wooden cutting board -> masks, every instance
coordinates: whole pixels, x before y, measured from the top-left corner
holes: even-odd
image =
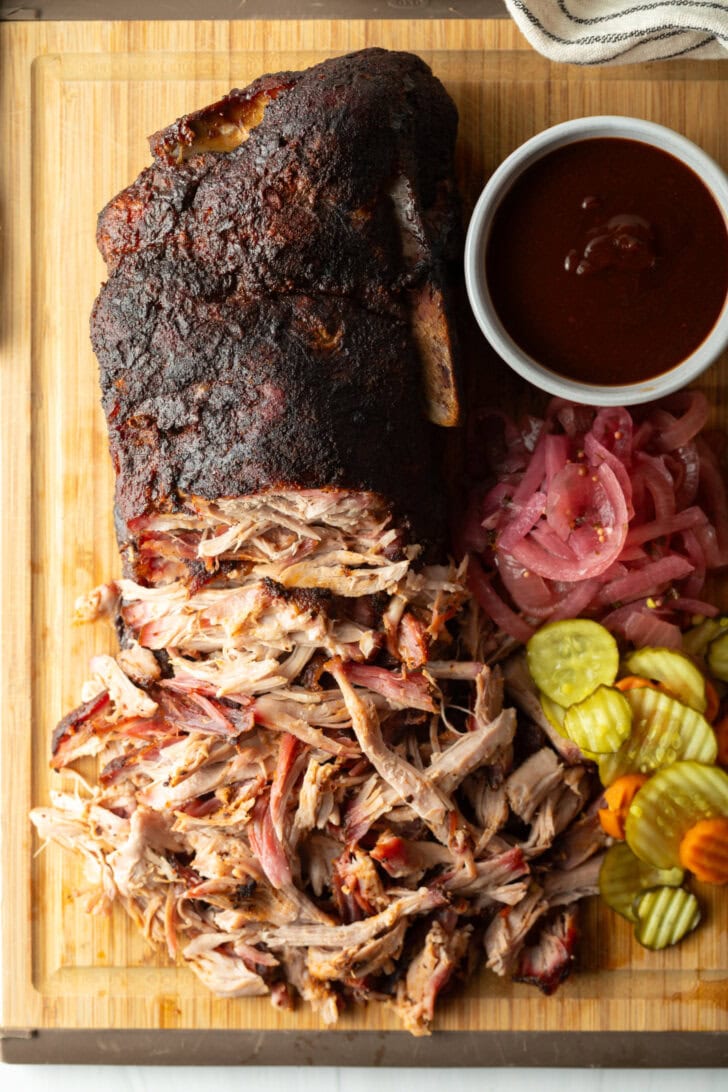
[[[728,166],[728,69],[718,63],[674,61],[653,66],[589,69],[552,65],[532,52],[509,22],[378,22],[6,24],[0,27],[2,89],[0,179],[2,309],[0,313],[3,553],[2,667],[3,671],[2,744],[4,1026],[19,1029],[288,1029],[314,1033],[322,1024],[305,1006],[294,1014],[277,1013],[266,1000],[225,1001],[211,997],[191,973],[148,949],[122,915],[89,918],[81,909],[84,876],[77,859],[52,846],[38,854],[27,819],[29,808],[47,800],[57,778],[48,771],[49,734],[62,713],[76,704],[90,654],[112,648],[114,640],[104,627],[70,627],[75,597],[119,571],[112,532],[112,479],[88,333],[88,314],[105,270],[94,246],[95,214],[149,162],[146,135],[264,71],[303,67],[333,54],[372,44],[417,50],[442,78],[460,109],[459,170],[466,206],[471,207],[488,173],[513,147],[549,124],[584,114],[629,113],[672,125]],[[595,902],[587,908],[579,971],[552,999],[486,973],[442,1006],[437,1027],[449,1031],[532,1032],[630,1031],[719,1031],[728,1028],[728,893],[702,892],[708,922],[680,946],[664,954],[649,953],[633,943],[629,926]],[[539,404],[478,342],[474,350],[503,402]],[[397,1022],[384,1006],[342,1018],[339,1032],[397,1030]],[[717,422],[728,423],[728,359],[704,378]]]

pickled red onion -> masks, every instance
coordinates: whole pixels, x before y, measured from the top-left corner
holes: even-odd
[[[542,622],[582,614],[608,623],[617,634],[643,642],[648,633],[662,644],[676,645],[680,630],[691,614],[712,612],[701,596],[709,572],[728,564],[728,496],[718,460],[700,432],[708,418],[709,406],[702,392],[684,392],[667,400],[630,411],[622,407],[598,409],[553,399],[542,422],[530,416],[521,429],[501,412],[488,413],[487,456],[484,460],[475,429],[470,437],[468,463],[474,477],[468,512],[456,535],[462,551],[471,553],[470,581],[472,593],[500,631],[521,643]],[[503,443],[497,443],[499,425]]]

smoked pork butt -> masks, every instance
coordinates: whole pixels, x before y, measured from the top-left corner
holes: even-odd
[[[372,492],[384,498],[417,542],[442,536],[439,478],[425,410],[436,424],[453,425],[458,415],[449,285],[459,274],[462,238],[453,158],[458,114],[450,98],[422,60],[409,54],[369,49],[299,71],[265,76],[151,137],[154,162],[100,213],[97,240],[111,275],[96,300],[91,323],[117,480],[117,525],[129,575],[149,576],[137,567],[138,535],[153,526],[155,516],[194,512],[194,497],[209,501],[264,492],[333,487]]]
[[[467,587],[466,567],[447,556],[436,425],[455,425],[459,411],[450,298],[461,254],[460,212],[453,172],[457,111],[420,58],[373,49],[325,62],[304,72],[266,76],[152,137],[153,163],[101,213],[97,239],[110,271],[91,318],[116,477],[116,523],[125,574],[80,600],[78,617],[109,616],[117,625],[122,650],[93,658],[80,705],[62,719],[52,738],[52,767],[62,772],[95,755],[98,772],[82,791],[77,781],[31,815],[39,834],[83,855],[94,879],[89,909],[122,906],[148,938],[188,965],[214,993],[228,998],[268,996],[280,1008],[307,1001],[329,1025],[345,1003],[387,1000],[413,1034],[428,1033],[441,991],[482,964],[552,990],[569,971],[576,934],[571,903],[595,888],[600,840],[595,812],[571,826],[593,793],[592,776],[580,762],[556,753],[538,728],[516,740],[516,713],[505,706],[501,671],[485,663],[482,620]]]

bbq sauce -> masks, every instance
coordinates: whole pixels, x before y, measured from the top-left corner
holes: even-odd
[[[507,332],[533,359],[559,374],[579,381],[610,385],[642,381],[664,373],[690,355],[708,335],[718,319],[728,292],[728,234],[721,211],[697,174],[669,154],[637,141],[618,138],[595,138],[573,143],[547,154],[519,177],[496,211],[486,254],[486,276],[493,303]]]

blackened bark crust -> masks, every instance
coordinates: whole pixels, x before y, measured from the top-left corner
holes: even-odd
[[[156,161],[106,207],[99,218],[98,241],[111,275],[95,303],[91,326],[117,479],[117,524],[122,542],[129,537],[129,522],[156,512],[178,510],[184,493],[213,499],[274,489],[337,487],[372,490],[390,499],[397,517],[411,521],[413,535],[432,542],[441,528],[432,432],[424,417],[421,369],[410,327],[410,300],[424,285],[445,292],[459,253],[459,211],[452,172],[457,113],[445,91],[419,57],[373,49],[328,61],[306,71],[266,77],[151,138]],[[218,139],[226,118],[241,118],[252,100],[264,102],[262,118],[240,145],[228,153],[197,150]]]

